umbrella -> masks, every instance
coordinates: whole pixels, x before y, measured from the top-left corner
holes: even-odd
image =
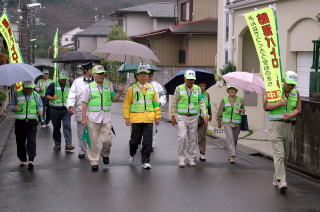
[[[129,64],[126,63],[122,64],[118,70],[118,72],[128,72],[132,73],[136,72],[139,67],[142,64]],[[148,68],[148,69],[154,71],[159,71],[159,68],[157,66],[150,64],[143,64],[149,67]]]
[[[18,82],[32,80],[36,79],[39,76],[43,74],[43,73],[36,68],[28,64],[20,63],[16,63],[12,64],[0,65],[0,85],[9,86],[10,86]]]
[[[196,79],[195,84],[197,84],[201,82],[205,82],[207,84],[206,89],[207,89],[216,83],[215,82],[214,74],[208,71],[199,69],[189,68],[191,69],[188,69],[180,71],[164,85],[165,88],[168,94],[173,95],[177,86],[184,83],[184,74],[187,70],[191,70],[195,71],[196,75]]]
[[[259,94],[265,94],[266,92],[264,84],[264,82],[260,77],[248,72],[232,72],[222,76],[223,79],[227,82],[233,85],[243,89],[247,91],[253,92]]]
[[[80,51],[69,51],[71,52],[67,52],[57,57],[56,59],[52,60],[52,62],[57,63],[70,63],[68,64],[75,63],[84,63],[93,61],[95,62],[99,62],[101,59],[97,57],[92,55],[88,52]]]
[[[54,66],[52,62],[48,61],[49,62],[37,62],[31,65],[38,68],[41,70],[43,68],[54,68]]]
[[[125,62],[132,64],[142,63],[144,64],[148,64],[159,63],[159,60],[155,55],[149,48],[144,45],[132,41],[124,40],[114,40],[112,41],[107,42],[104,44],[99,46],[92,54],[99,57],[112,61]]]

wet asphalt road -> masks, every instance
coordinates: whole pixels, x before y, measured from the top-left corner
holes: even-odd
[[[177,144],[176,140],[177,130],[168,123],[162,121],[157,138],[157,145],[151,159],[152,169],[148,171],[141,168],[140,155],[136,157],[135,167],[127,167],[129,128],[125,126],[120,111],[121,103],[114,104],[113,124],[116,130],[117,136],[113,140],[110,166],[105,169],[101,160],[99,172],[91,172],[89,163],[85,159],[79,160],[76,154],[56,153],[52,152],[53,142],[51,137],[52,129],[39,129],[38,133],[36,165],[34,171],[30,172],[25,168],[18,167],[18,161],[16,154],[15,135],[11,134],[8,145],[0,164],[0,211],[48,212],[55,211],[62,212],[81,211],[128,212],[231,212],[235,211],[240,212],[320,211],[320,184],[290,171],[288,173],[289,191],[285,194],[281,194],[272,185],[273,168],[271,161],[239,153],[236,165],[229,165],[226,160],[227,156],[225,150],[221,148],[221,141],[209,139],[207,155],[207,162],[198,164],[194,169],[189,167],[182,169],[177,168]],[[74,125],[73,130],[74,144],[77,143]]]

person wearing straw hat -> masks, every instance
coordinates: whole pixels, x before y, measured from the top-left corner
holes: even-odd
[[[181,168],[185,167],[185,159],[190,167],[196,166],[195,159],[196,159],[197,133],[199,113],[202,112],[203,116],[204,123],[206,124],[208,121],[207,113],[200,87],[194,84],[194,82],[196,79],[196,73],[192,70],[187,70],[184,74],[184,79],[185,83],[180,85],[176,87],[174,95],[172,99],[171,108],[171,112],[172,116],[171,121],[172,125],[178,125],[178,166]]]
[[[37,116],[43,114],[43,106],[40,95],[34,91],[35,85],[32,81],[26,81],[23,85],[23,90],[17,91],[11,99],[9,105],[10,111],[15,112],[15,130],[17,149],[17,155],[20,160],[20,166],[28,166],[29,169],[33,169],[34,165],[33,162],[35,158],[36,154],[36,138],[38,121],[37,120]]]
[[[86,148],[85,142],[82,140],[82,136],[84,129],[82,123],[81,124],[82,118],[82,98],[84,91],[93,80],[92,73],[93,62],[89,62],[80,66],[83,71],[84,74],[73,81],[68,97],[67,103],[67,107],[69,111],[70,114],[74,114],[77,125],[78,144],[79,148],[78,158],[85,158]]]
[[[82,125],[88,127],[89,135],[91,144],[87,146],[87,156],[91,166],[91,171],[98,171],[99,167],[98,163],[99,161],[99,156],[101,155],[103,159],[103,163],[106,165],[110,164],[109,158],[112,141],[112,131],[111,114],[112,102],[118,101],[124,90],[124,86],[119,86],[119,93],[116,94],[113,90],[111,83],[105,80],[105,75],[106,71],[102,65],[97,65],[92,68],[92,73],[94,77],[94,82],[89,83],[84,90],[82,97]],[[100,153],[98,147],[99,139],[102,144],[102,148]]]
[[[218,111],[217,116],[218,128],[221,128],[223,123],[226,135],[226,147],[228,154],[228,159],[229,163],[234,164],[236,155],[236,148],[241,126],[242,118],[241,114],[244,113],[244,107],[243,103],[242,98],[236,95],[238,91],[237,87],[231,84],[227,88],[228,96],[224,97],[221,102]]]
[[[46,120],[41,120],[41,126],[42,128],[49,127],[49,123],[51,119],[50,114],[50,110],[49,103],[45,96],[48,86],[53,82],[49,77],[50,77],[49,72],[46,68],[44,71],[43,69],[43,75],[41,79],[39,79],[35,88],[36,91],[40,94],[43,104],[45,119]]]
[[[136,72],[136,77],[138,81],[132,84],[128,89],[124,100],[123,107],[123,116],[125,120],[126,125],[129,126],[131,125],[131,137],[129,142],[130,154],[128,159],[129,165],[133,164],[135,155],[137,151],[138,147],[142,140],[141,161],[143,169],[151,169],[150,159],[150,155],[152,151],[153,122],[154,123],[159,126],[161,117],[159,104],[158,100],[158,96],[152,85],[148,81],[148,75],[149,71],[147,66],[141,65]]]
[[[55,151],[61,151],[61,131],[60,133],[61,122],[63,126],[63,132],[65,140],[65,152],[71,152],[74,150],[74,146],[72,144],[71,118],[71,114],[68,112],[67,105],[67,100],[71,85],[72,84],[68,81],[69,77],[67,72],[63,70],[64,71],[60,71],[58,80],[50,84],[46,92],[46,97],[49,101],[49,103],[53,128],[53,138],[55,145],[53,149]]]
[[[301,110],[301,98],[296,88],[298,75],[292,71],[286,71],[284,79],[284,90],[285,98],[279,102],[273,103],[269,103],[266,98],[264,104],[264,109],[269,112],[270,127],[269,131],[272,142],[273,152],[274,169],[275,173],[274,174],[273,185],[278,187],[281,192],[286,191],[288,187],[286,180],[286,173],[285,169],[288,158],[289,150],[290,143],[294,140],[294,130],[296,122],[296,117],[300,114]]]

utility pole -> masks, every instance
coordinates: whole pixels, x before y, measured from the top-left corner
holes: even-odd
[[[21,15],[19,18],[19,46],[25,63],[31,64],[30,63],[30,40],[28,26],[28,6],[29,0],[19,0]]]

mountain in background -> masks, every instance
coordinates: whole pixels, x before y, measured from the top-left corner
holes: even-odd
[[[169,2],[174,0],[99,0],[38,0],[38,2],[42,4],[43,8],[36,13],[36,16],[41,24],[37,25],[36,29],[37,51],[43,51],[37,55],[42,56],[48,55],[46,51],[53,40],[55,30],[58,28],[60,32],[60,35],[68,31],[77,27],[85,28],[93,24],[95,20],[95,17],[106,18],[111,18],[110,15],[118,9],[151,2]],[[11,17],[18,18],[17,10],[19,6],[19,0],[7,0],[8,6],[8,12]]]

